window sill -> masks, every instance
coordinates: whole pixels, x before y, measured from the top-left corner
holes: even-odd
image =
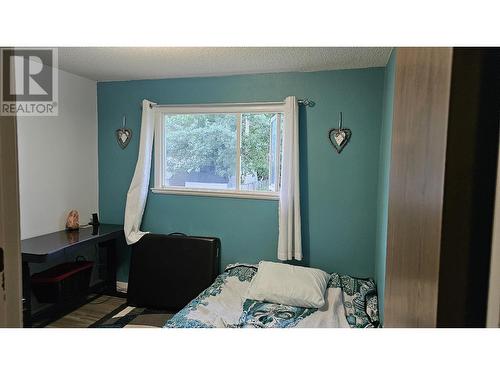
[[[266,193],[244,192],[240,192],[217,190],[186,189],[164,188],[150,188],[153,193],[173,195],[181,195],[204,196],[219,197],[236,198],[251,199],[274,200],[279,200],[279,193]]]

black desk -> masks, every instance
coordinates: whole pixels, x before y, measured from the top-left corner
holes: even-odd
[[[23,296],[24,300],[23,307],[24,325],[29,328],[36,316],[32,316],[31,305],[31,288],[29,263],[42,263],[61,255],[61,252],[73,251],[96,244],[107,249],[107,273],[105,281],[94,286],[92,290],[96,291],[114,294],[116,293],[116,240],[123,235],[123,227],[119,225],[102,224],[95,228],[91,227],[81,228],[77,231],[61,231],[48,234],[27,239],[21,241],[21,247],[23,270]],[[72,303],[59,306],[59,305],[54,306],[48,311],[39,313],[40,317],[50,315],[54,317],[59,312],[66,312],[69,307],[75,308],[79,305]]]

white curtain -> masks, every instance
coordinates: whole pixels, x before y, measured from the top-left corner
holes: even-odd
[[[278,259],[283,260],[302,260],[301,231],[300,202],[299,173],[299,106],[296,97],[292,96],[285,99],[285,119],[283,131],[283,149],[282,160],[281,183],[279,206],[279,227],[278,250]]]
[[[135,170],[127,195],[124,224],[124,231],[127,244],[131,245],[137,242],[144,235],[149,232],[141,232],[140,228],[147,198],[149,186],[152,151],[154,136],[154,111],[151,107],[151,104],[156,104],[143,99],[142,108],[142,115],[139,152]]]

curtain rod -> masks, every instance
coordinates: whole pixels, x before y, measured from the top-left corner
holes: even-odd
[[[257,104],[255,105],[263,104],[267,105],[271,104],[282,104],[285,102],[262,102],[258,103],[218,103],[196,104],[154,104],[156,105],[150,104],[150,108],[157,107],[161,108],[162,107],[171,107],[194,106],[213,106],[236,105]],[[300,99],[296,102],[300,105],[311,107],[312,107],[316,104],[314,102],[308,99]]]

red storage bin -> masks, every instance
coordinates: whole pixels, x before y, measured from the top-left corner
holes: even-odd
[[[44,271],[39,273],[33,274],[31,278],[32,289],[38,301],[44,303],[57,303],[87,294],[92,270],[94,262],[88,261],[77,261],[60,264]]]

